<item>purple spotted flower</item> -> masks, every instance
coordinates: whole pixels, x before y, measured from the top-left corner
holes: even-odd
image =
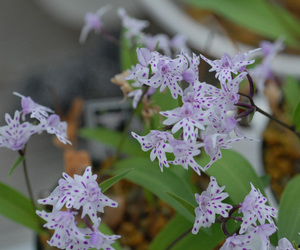
[[[168,162],[174,165],[180,165],[184,167],[187,170],[189,165],[198,175],[202,174],[200,172],[201,169],[203,172],[203,168],[194,160],[194,157],[199,155],[202,152],[198,149],[204,144],[200,143],[195,143],[197,142],[191,139],[186,141],[177,140],[173,139],[175,140],[170,140],[170,144],[173,149],[173,153],[175,157],[174,161],[170,161]]]
[[[40,120],[45,118],[49,116],[48,112],[49,113],[53,113],[54,111],[47,107],[41,105],[35,102],[30,98],[32,97],[26,97],[16,92],[13,92],[14,95],[21,97],[22,113],[22,117],[23,121],[25,119],[25,115],[30,114],[31,119],[32,118],[35,118],[40,121]]]
[[[189,56],[189,54],[185,54],[185,55],[188,59],[189,63],[189,66],[182,74],[183,79],[189,83],[193,85],[192,86],[194,85],[197,80],[198,82],[198,74],[199,76],[198,70],[199,72],[200,57],[193,53],[192,56]]]
[[[179,55],[174,59],[160,55],[158,52],[154,51],[152,54],[152,58],[150,62],[151,68],[153,74],[150,79],[143,80],[142,83],[149,86],[156,88],[160,88],[161,93],[167,86],[170,91],[173,98],[177,99],[178,95],[183,95],[183,91],[179,85],[179,82],[183,79],[182,74],[188,67],[188,62],[186,58],[183,53]]]
[[[277,229],[275,225],[273,224],[263,224],[256,227],[250,227],[246,234],[244,235],[247,235],[249,243],[250,244],[252,248],[250,249],[255,249],[266,250],[270,249],[270,242],[269,237],[276,232]]]
[[[205,171],[216,161],[222,157],[222,153],[220,149],[228,149],[232,148],[231,143],[246,139],[245,137],[231,138],[230,138],[228,134],[221,134],[217,133],[215,129],[211,126],[208,126],[205,131],[201,133],[202,138],[204,143],[204,149],[206,153],[210,158],[211,159],[210,161],[204,168]]]
[[[97,11],[95,13],[91,12],[86,13],[85,18],[84,16],[85,24],[82,29],[81,32],[79,40],[80,43],[84,43],[89,33],[93,30],[94,30],[96,34],[100,34],[101,33],[103,28],[103,24],[101,19],[104,14],[110,9],[110,6],[109,5],[105,5]]]
[[[252,250],[249,239],[247,235],[240,235],[234,234],[226,239],[225,243],[223,245],[220,249],[221,250]],[[251,239],[251,236],[250,237]]]
[[[206,125],[209,123],[208,118],[209,112],[207,111],[203,111],[203,110],[196,107],[191,103],[187,102],[182,105],[182,106],[169,111],[164,111],[159,113],[167,118],[163,123],[163,124],[168,125],[174,125],[172,128],[172,134],[176,133],[179,129],[183,128],[183,138],[184,140],[188,140],[189,138],[196,139],[194,131],[196,127],[197,128],[201,130],[204,130]]]
[[[273,224],[265,224],[255,227],[251,227],[245,234],[237,235],[235,234],[227,238],[220,250],[269,250],[270,248],[270,242],[269,237],[276,232],[276,226]]]
[[[142,30],[147,27],[149,26],[149,22],[144,20],[139,20],[129,16],[124,8],[119,8],[118,10],[118,14],[122,21],[122,25],[124,29],[125,27],[125,36],[127,39],[131,39],[137,36],[141,36],[143,35]]]
[[[219,187],[217,182],[215,178],[211,176],[210,178],[210,182],[206,190],[201,193],[201,195],[196,193],[195,196],[197,202],[199,206],[195,208],[195,212],[196,216],[194,225],[192,231],[193,234],[197,234],[200,228],[203,227],[207,228],[211,226],[215,221],[216,214],[219,214],[224,217],[228,217],[228,210],[232,208],[232,206],[228,204],[221,202],[229,196],[227,193],[223,192],[226,186]]]
[[[65,144],[67,143],[71,144],[72,143],[68,140],[67,139],[67,123],[61,121],[59,116],[56,114],[52,114],[47,118],[41,119],[41,123],[39,125],[42,131],[45,130],[50,134],[55,134],[60,141]]]
[[[78,228],[75,219],[75,215],[76,213],[68,211],[56,211],[49,213],[42,211],[35,211],[39,216],[47,222],[44,226],[45,227],[51,230],[55,230],[52,237],[51,237],[50,241],[47,241],[50,246],[54,246],[60,249],[82,249],[78,247],[84,242],[88,242],[82,229]]]
[[[101,220],[97,213],[105,211],[103,209],[105,206],[116,207],[117,203],[113,201],[101,193],[101,189],[96,181],[97,175],[92,175],[91,171],[91,167],[87,167],[83,175],[82,176],[76,175],[72,178],[64,172],[63,174],[63,178],[59,180],[59,186],[55,188],[48,198],[38,200],[40,204],[53,206],[52,212],[38,211],[35,212],[48,223],[43,226],[51,230],[55,230],[53,235],[49,242],[49,245],[58,247],[60,249],[76,250],[99,249],[114,249],[111,245],[117,239],[121,237],[117,235],[105,235],[99,231],[99,227]],[[80,223],[81,227],[77,227]]]
[[[144,80],[145,81],[149,76],[149,67],[150,61],[152,58],[152,54],[148,49],[144,48],[138,48],[136,49],[137,53],[138,62],[140,62],[129,71],[130,73],[126,78],[126,80],[134,80],[141,86]]]
[[[116,235],[106,235],[102,233],[99,231],[99,227],[101,220],[101,218],[98,218],[98,223],[95,223],[93,227],[92,233],[89,234],[90,238],[89,239],[89,243],[92,247],[97,249],[114,250],[114,248],[110,245],[112,244],[116,242],[114,241],[118,239],[122,236]]]
[[[239,233],[241,234],[245,232],[252,225],[256,225],[257,221],[258,220],[261,225],[265,223],[266,219],[270,224],[274,224],[272,217],[276,218],[277,216],[277,210],[274,208],[265,204],[268,200],[261,194],[260,190],[256,189],[251,182],[251,189],[250,193],[246,196],[244,200],[241,204],[241,206],[239,210],[240,213],[243,213],[243,219]]]
[[[291,242],[286,238],[283,238],[279,240],[278,245],[276,248],[276,250],[294,250],[294,248]]]
[[[155,158],[157,158],[159,162],[159,165],[161,169],[162,172],[163,170],[163,166],[168,167],[169,167],[168,161],[167,160],[166,153],[171,153],[173,150],[169,143],[168,142],[174,138],[172,134],[168,132],[163,132],[155,130],[151,130],[149,134],[145,136],[140,136],[133,132],[132,131],[132,136],[140,142],[143,151],[147,151],[151,149],[152,149],[150,156],[151,161],[154,161]]]
[[[45,205],[52,205],[55,210],[60,210],[65,205],[69,209],[78,209],[82,208],[82,218],[87,214],[94,223],[98,222],[97,221],[97,212],[103,212],[104,206],[117,207],[117,202],[115,202],[103,194],[99,185],[96,181],[97,175],[92,175],[91,167],[87,167],[83,175],[82,176],[74,175],[74,179],[65,173],[63,173],[64,179],[59,179],[59,185],[50,195],[50,196],[44,199],[40,199],[38,203]]]
[[[19,111],[15,111],[14,118],[12,118],[7,112],[5,115],[5,119],[7,123],[7,125],[2,127],[0,127],[0,147],[6,147],[15,151],[23,149],[25,145],[28,141],[32,135],[38,132],[38,130],[37,126],[32,125],[31,123],[27,122],[20,123],[20,119],[21,119]]]
[[[233,58],[232,58],[226,53],[222,56],[220,60],[215,60],[213,61],[208,59],[202,55],[200,55],[200,57],[213,67],[209,70],[212,71],[216,71],[216,73],[215,77],[218,78],[221,83],[221,85],[226,85],[226,83],[231,81],[232,79],[232,73],[236,75],[240,72],[244,70],[247,65],[253,64],[255,60],[249,60],[250,55],[259,50],[261,49],[255,49],[244,53],[240,53],[238,54]]]

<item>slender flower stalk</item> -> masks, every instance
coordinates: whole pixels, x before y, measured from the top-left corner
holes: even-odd
[[[275,117],[258,107],[254,102],[253,98],[252,97],[248,95],[243,93],[238,93],[243,96],[244,96],[249,99],[249,100],[251,104],[253,108],[254,106],[255,111],[259,112],[260,113],[269,118],[269,119],[274,121],[284,127],[291,131],[300,139],[300,133],[295,130],[295,126],[293,125],[289,125],[281,121]]]
[[[31,185],[29,180],[29,176],[28,174],[26,161],[25,154],[25,148],[22,150],[18,150],[20,156],[24,157],[23,158],[22,162],[24,174],[26,185],[29,195],[32,205],[35,211],[37,208],[34,202],[35,199],[34,198]]]
[[[183,238],[191,232],[192,228],[192,227],[188,229],[181,234],[173,241],[172,241],[166,249],[167,250],[169,250],[175,245]]]

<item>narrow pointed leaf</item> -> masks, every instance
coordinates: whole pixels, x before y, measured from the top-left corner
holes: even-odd
[[[11,168],[9,173],[8,176],[9,178],[15,170],[24,159],[24,157],[23,156],[19,156],[16,160]]]
[[[122,137],[122,133],[117,131],[114,131],[100,127],[98,128],[86,128],[80,129],[79,134],[82,138],[84,138],[94,140],[105,145],[115,148],[117,148]],[[122,152],[132,155],[143,155],[144,153],[141,149],[140,145],[132,138],[127,137],[123,145]]]
[[[129,40],[125,38],[124,33],[125,35],[125,31],[123,28],[121,35],[121,42],[122,46],[120,46],[120,51],[121,69],[124,71],[129,69],[138,62],[137,57],[136,51],[136,47],[130,45],[130,41]]]
[[[101,192],[103,193],[107,190],[113,185],[117,182],[123,179],[129,172],[133,170],[133,168],[126,170],[123,172],[106,180],[102,182],[99,186],[101,188]]]
[[[299,246],[300,242],[300,238],[299,234],[300,230],[300,198],[299,194],[300,186],[300,175],[298,175],[289,182],[284,191],[281,198],[280,203],[278,215],[278,234],[279,238],[286,237],[290,242],[295,241]]]
[[[209,228],[200,228],[200,229],[197,235],[192,234],[191,232],[193,224],[188,220],[180,214],[176,214],[172,219],[156,237],[152,242],[148,250],[167,249],[174,241],[180,237],[183,237],[170,249],[175,250],[189,249],[201,250],[216,249],[220,242],[224,240],[226,236],[223,233],[219,223],[214,224]],[[239,225],[235,223],[228,223],[227,227],[230,232],[236,231]]]
[[[290,116],[291,120],[294,112],[299,102],[300,90],[300,84],[297,79],[291,76],[290,76],[286,78],[282,88],[284,95],[284,99],[287,105],[286,110],[288,115]]]
[[[40,232],[41,230],[39,227],[39,217],[37,216],[30,200],[22,194],[16,190],[10,187],[3,183],[0,183],[0,214],[7,218],[12,220],[37,232]]]
[[[195,216],[194,209],[195,211],[196,206],[193,205],[189,202],[185,200],[185,199],[178,196],[169,192],[165,192],[176,201],[182,206],[193,216]]]
[[[194,216],[187,212],[185,208],[183,207],[165,192],[169,192],[176,195],[180,197],[184,197],[189,202],[196,205],[194,194],[189,183],[183,178],[182,178],[172,171],[172,168],[166,169],[161,173],[158,163],[155,161],[151,162],[149,158],[145,157],[136,157],[122,160],[115,163],[115,168],[112,172],[112,174],[118,174],[127,169],[134,167],[134,170],[128,173],[124,178],[135,183],[147,189],[174,208],[177,211],[187,218],[188,220],[192,221],[194,220]]]
[[[299,101],[294,111],[293,116],[293,120],[292,122],[294,126],[295,124],[296,131],[300,131],[300,103]]]

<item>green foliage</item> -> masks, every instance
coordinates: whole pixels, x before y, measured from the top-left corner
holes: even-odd
[[[300,131],[300,100],[297,105],[293,114],[292,124],[295,125],[296,131]]]
[[[124,71],[131,68],[134,64],[135,66],[138,61],[137,60],[136,49],[135,45],[133,48],[130,44],[130,41],[127,40],[124,35],[124,29],[121,34],[121,42],[120,53],[121,69]]]
[[[252,166],[247,159],[240,154],[232,150],[222,150],[222,158],[214,163],[206,172],[208,175],[213,176],[217,179],[218,184],[221,186],[226,185],[225,191],[229,194],[231,200],[236,204],[242,203],[245,197],[251,190],[250,182],[265,195],[264,191],[264,187],[260,179],[257,175]],[[202,157],[199,161],[200,165],[204,166],[207,161],[208,163],[208,156]]]
[[[184,249],[206,250],[213,249],[223,240],[226,238],[222,231],[219,224],[214,224],[209,228],[201,228],[197,235],[192,234],[191,232],[193,224],[188,220],[180,214],[176,214],[174,217],[164,228],[156,237],[150,245],[149,250],[166,249],[176,239],[185,233],[189,233],[183,237],[171,248],[172,250],[177,249],[177,250]],[[237,230],[239,224],[233,223],[228,223],[228,228],[230,232]]]
[[[19,165],[25,158],[23,156],[19,156],[15,161],[12,167],[11,168],[10,173],[9,171],[8,177],[10,177],[15,170]]]
[[[139,185],[147,189],[174,208],[177,211],[187,218],[189,221],[193,222],[194,218],[184,207],[172,198],[165,192],[171,193],[179,197],[184,197],[186,201],[192,204],[196,205],[196,202],[194,198],[194,194],[189,182],[177,174],[176,171],[172,171],[172,169],[165,169],[162,174],[156,161],[152,162],[150,160],[148,157],[135,157],[116,162],[114,171],[113,169],[111,174],[118,174],[121,172],[130,168],[134,168],[134,170],[127,174],[125,178],[130,181]]]
[[[39,226],[39,218],[36,214],[33,206],[30,200],[22,194],[16,190],[10,187],[3,183],[0,183],[0,214],[12,220],[33,230],[38,233],[42,232]]]
[[[79,134],[82,138],[84,138],[94,140],[105,145],[115,148],[117,148],[120,141],[122,137],[122,133],[117,131],[113,131],[102,127],[97,127],[99,128],[86,128],[80,129]],[[127,154],[130,155],[144,155],[144,153],[140,148],[139,144],[134,141],[133,139],[131,140],[127,138],[126,139],[123,145],[122,152]]]
[[[299,105],[300,89],[300,84],[297,79],[291,76],[290,76],[286,78],[282,88],[284,94],[284,98],[286,103],[286,111],[289,116],[290,116],[291,120],[292,120],[294,112],[295,112],[297,105],[298,103]]]
[[[99,186],[101,188],[101,192],[103,193],[107,190],[113,185],[124,178],[129,172],[133,170],[132,168],[130,169],[128,169],[121,173],[106,180],[102,182]]]
[[[299,246],[300,242],[300,237],[298,233],[300,232],[300,198],[299,194],[300,186],[300,175],[295,176],[288,184],[285,189],[282,195],[279,208],[278,219],[278,234],[279,238],[285,237],[292,242],[295,241]]]
[[[195,215],[194,211],[196,207],[196,206],[193,205],[187,201],[183,198],[173,194],[169,192],[165,192],[176,201],[183,207],[192,215],[194,216]]]
[[[239,26],[247,28],[269,39],[276,39],[279,37],[284,37],[286,43],[296,48],[300,43],[299,39],[300,35],[300,23],[288,12],[280,7],[276,6],[265,0],[210,0],[211,1],[203,0],[184,0],[188,3],[199,8],[210,10],[219,15],[239,25]]]

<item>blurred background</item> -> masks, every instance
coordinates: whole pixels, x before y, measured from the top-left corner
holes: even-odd
[[[0,44],[0,96],[1,100],[0,113],[1,124],[5,125],[4,114],[8,113],[13,115],[15,109],[20,109],[20,98],[11,94],[15,91],[27,96],[31,96],[33,100],[43,105],[48,106],[60,113],[66,113],[69,109],[74,98],[79,97],[89,101],[115,97],[122,100],[122,94],[118,87],[110,83],[110,77],[120,72],[118,47],[91,33],[85,45],[79,44],[79,37],[81,28],[84,24],[84,14],[89,11],[95,11],[109,2],[113,8],[123,6],[132,14],[142,17],[144,12],[135,1],[93,1],[89,0],[83,1],[26,1],[18,0],[14,1],[4,0],[0,2],[0,31],[1,35]],[[62,151],[53,145],[52,136],[45,134],[32,138],[28,147],[28,155],[29,177],[32,183],[35,197],[40,197],[46,190],[50,190],[61,176],[64,162]],[[5,218],[0,215],[0,249],[7,250],[19,249],[26,250],[35,249],[34,242],[34,234],[29,230]],[[0,154],[1,163],[0,174],[0,181],[8,184],[27,195],[23,172],[20,166],[9,179],[8,175],[10,168],[17,157],[17,153],[1,147]],[[104,20],[107,24],[107,28],[118,37],[120,25],[119,19],[116,14],[107,16]]]
[[[105,106],[112,100],[122,100],[123,96],[118,86],[110,84],[110,78],[121,71],[119,61],[119,51],[118,47],[92,32],[84,45],[78,43],[80,31],[84,23],[84,14],[89,11],[94,12],[103,6],[109,3],[112,9],[108,15],[104,15],[103,21],[106,27],[114,36],[119,37],[120,31],[120,20],[115,11],[118,7],[124,7],[130,15],[140,19],[150,20],[150,26],[146,31],[153,34],[162,32],[172,36],[180,31],[184,31],[189,40],[189,44],[193,49],[204,51],[212,56],[219,57],[225,52],[234,53],[239,49],[244,52],[252,46],[257,46],[259,42],[255,41],[248,45],[233,44],[224,31],[224,22],[209,16],[207,12],[202,12],[202,23],[209,22],[212,26],[217,27],[217,31],[212,31],[187,18],[179,9],[180,3],[169,5],[171,1],[145,0],[37,0],[24,1],[20,0],[1,0],[0,5],[0,96],[1,100],[0,111],[0,118],[1,124],[5,123],[4,117],[5,113],[13,114],[14,110],[20,109],[20,98],[11,93],[15,91],[26,96],[31,96],[34,101],[56,110],[59,114],[66,115],[70,109],[74,99],[79,97],[83,99],[85,116],[81,120],[81,125],[93,126],[89,112],[93,115],[94,109],[99,107],[99,103]],[[35,198],[41,197],[50,190],[60,177],[63,170],[64,160],[62,150],[54,146],[52,136],[45,134],[31,138],[27,149],[28,153],[29,178],[32,182]],[[34,240],[35,235],[29,230],[5,218],[0,215],[0,250],[14,250],[18,249],[29,250],[35,249]],[[22,168],[20,167],[8,178],[9,170],[17,156],[16,152],[1,147],[0,152],[1,165],[0,170],[0,181],[8,184],[27,195]],[[247,152],[246,156],[257,168],[258,173],[262,175],[261,166],[261,159],[253,156],[258,154],[261,149],[258,142],[246,143],[235,149]],[[266,119],[258,115],[256,121],[256,131],[246,130],[246,134],[254,137],[263,130],[266,125]],[[292,66],[286,67],[289,74],[299,75],[298,55],[287,58],[282,56],[281,60],[293,61]],[[193,17],[199,15],[191,8],[187,9]],[[282,66],[275,63],[276,69],[283,70]],[[267,103],[261,102],[262,107],[268,108]],[[93,148],[94,145],[82,145],[88,147]]]

